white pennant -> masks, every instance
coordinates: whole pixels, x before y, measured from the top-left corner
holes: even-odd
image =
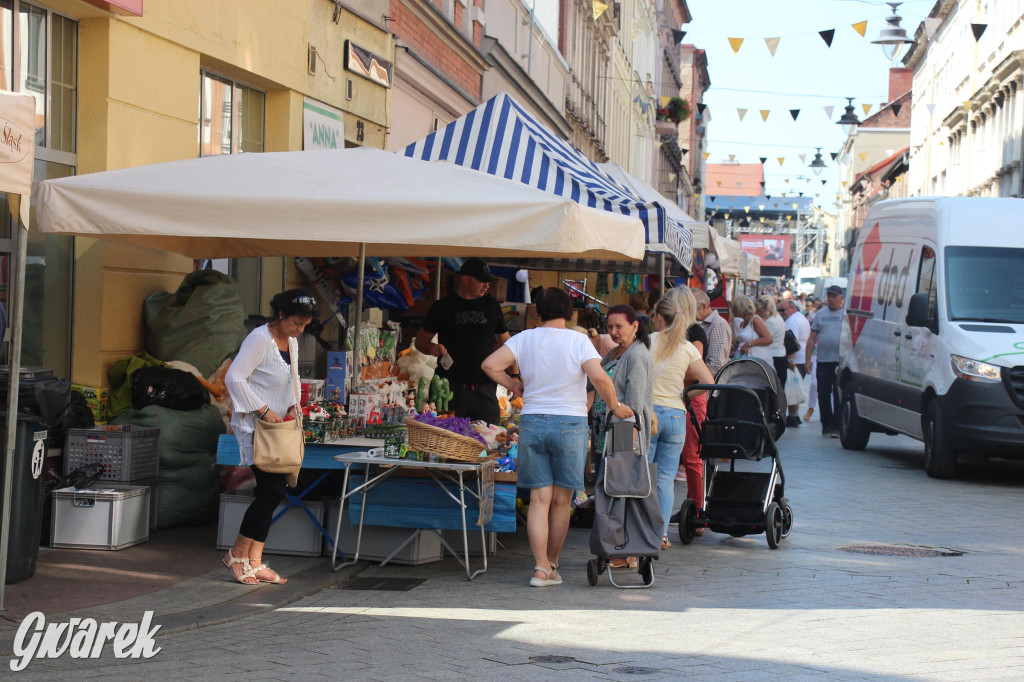
[[[934,110],[937,104],[933,103],[927,103],[926,106],[929,112],[930,116],[934,114]]]
[[[824,107],[825,112],[829,120],[831,120],[832,114],[833,116],[834,106],[833,105],[829,105]]]
[[[939,17],[928,17],[923,20],[925,27],[927,39],[931,40],[938,27],[939,27],[942,21]]]
[[[798,157],[800,160],[802,164],[806,162],[806,154],[800,154],[802,155],[798,155]]]

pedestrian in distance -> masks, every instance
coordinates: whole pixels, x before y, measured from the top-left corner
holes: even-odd
[[[778,310],[784,321],[786,330],[792,332],[800,346],[799,350],[787,357],[787,363],[788,369],[797,372],[801,380],[806,376],[807,372],[805,364],[806,359],[805,350],[810,331],[810,324],[805,317],[800,313],[794,301],[784,299],[779,302]],[[787,426],[799,427],[801,423],[799,415],[799,404],[788,404]]]
[[[788,361],[785,349],[785,322],[778,312],[776,299],[772,296],[763,296],[757,300],[756,305],[757,315],[763,319],[773,341],[769,347],[771,355],[771,361],[778,377],[780,389],[784,390],[788,374]]]
[[[562,578],[557,572],[560,553],[568,530],[573,492],[583,489],[588,436],[587,417],[587,379],[593,385],[612,414],[621,419],[632,418],[633,410],[620,400],[612,381],[601,367],[601,360],[588,337],[566,328],[573,311],[570,295],[558,288],[548,288],[535,300],[541,326],[517,334],[485,359],[481,367],[488,377],[524,400],[521,416],[517,466],[519,487],[531,490],[527,528],[535,565],[529,585],[539,587],[561,584]],[[510,376],[506,371],[515,365],[520,368],[522,378]]]
[[[735,297],[731,305],[733,317],[736,321],[735,351],[738,356],[747,356],[757,357],[773,365],[771,350],[773,338],[763,319],[757,315],[755,306],[749,297],[741,294]]]
[[[314,297],[302,289],[293,289],[275,295],[270,302],[274,320],[255,329],[246,337],[225,376],[225,384],[233,403],[232,430],[238,442],[241,466],[250,466],[256,481],[255,498],[244,514],[236,540],[222,560],[236,581],[245,584],[270,583],[281,584],[288,582],[261,560],[274,511],[285,497],[287,474],[263,472],[253,464],[253,434],[257,418],[270,424],[296,418],[297,411],[298,361],[298,337],[313,318],[316,304]]]
[[[656,331],[651,338],[651,354],[653,365],[652,383],[654,412],[657,419],[657,432],[652,435],[648,458],[657,467],[657,491],[664,525],[662,529],[662,550],[672,547],[668,537],[668,528],[674,503],[674,483],[687,433],[687,409],[682,396],[686,386],[695,383],[714,384],[714,378],[701,358],[700,351],[685,337],[696,318],[696,305],[688,289],[682,287],[679,298],[666,296],[659,301],[652,312],[652,323]],[[702,484],[702,475],[693,469],[692,464],[686,469],[688,489],[691,479]]]
[[[496,278],[482,259],[470,258],[465,260],[457,274],[456,290],[431,305],[422,328],[415,337],[415,346],[421,352],[439,358],[437,372],[439,376],[449,380],[452,396],[449,407],[458,416],[497,424],[501,418],[495,382],[481,370],[481,362],[510,337],[500,305],[497,300],[486,294]],[[438,340],[435,344],[432,340],[436,333]],[[513,366],[512,375],[517,373]]]
[[[805,370],[810,371],[812,351],[817,350],[817,361],[816,376],[818,405],[822,427],[822,435],[839,437],[839,395],[837,381],[837,376],[841,330],[845,314],[843,290],[839,286],[833,285],[826,290],[826,306],[818,311],[810,325],[810,332],[806,349]]]

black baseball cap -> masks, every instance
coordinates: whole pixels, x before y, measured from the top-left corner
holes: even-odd
[[[481,282],[488,283],[494,282],[497,278],[493,275],[485,262],[479,258],[469,258],[464,261],[458,273],[461,275],[468,275]]]
[[[837,285],[830,285],[826,291],[826,295],[843,295],[844,293],[842,288]]]

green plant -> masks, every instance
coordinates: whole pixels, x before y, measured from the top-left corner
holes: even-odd
[[[680,97],[672,97],[667,104],[668,119],[678,124],[688,119],[691,113],[689,104],[687,100]]]

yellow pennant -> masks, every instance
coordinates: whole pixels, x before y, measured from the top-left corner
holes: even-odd
[[[732,49],[735,55],[737,54],[744,40],[743,38],[734,38],[730,37],[728,40]]]
[[[846,180],[842,180],[841,183],[842,187],[845,187],[847,185],[847,181]]]
[[[764,40],[769,51],[772,56],[774,56],[780,41],[780,37],[775,37],[771,38],[765,38]]]
[[[777,161],[781,167],[784,163],[784,157],[777,157]]]
[[[867,20],[864,20],[851,25],[853,29],[859,33],[864,38],[866,34]]]
[[[729,161],[731,162],[735,161],[735,154],[729,154]]]
[[[665,107],[667,107],[669,102],[671,98],[670,96],[661,96],[660,99],[660,106],[664,108]]]
[[[968,99],[963,102],[963,104],[965,111],[971,111],[973,106],[973,100]]]
[[[597,0],[593,0],[592,5],[594,21],[598,20],[608,8],[608,5]]]
[[[747,109],[737,108],[737,113],[740,121],[742,121],[744,118],[748,110]]]
[[[859,156],[861,160],[862,161],[866,161],[867,155],[867,153],[865,152],[861,152],[860,154],[859,152]]]
[[[716,181],[717,186],[720,187],[722,185],[722,181]]]
[[[862,104],[862,106],[865,115],[868,115],[873,105],[869,103]]]
[[[705,161],[707,161],[710,155],[710,153],[708,152],[704,152],[703,155]]]
[[[770,113],[770,110],[759,110],[763,121],[766,121]]]
[[[788,184],[790,181],[790,179],[785,177],[784,182]]]

